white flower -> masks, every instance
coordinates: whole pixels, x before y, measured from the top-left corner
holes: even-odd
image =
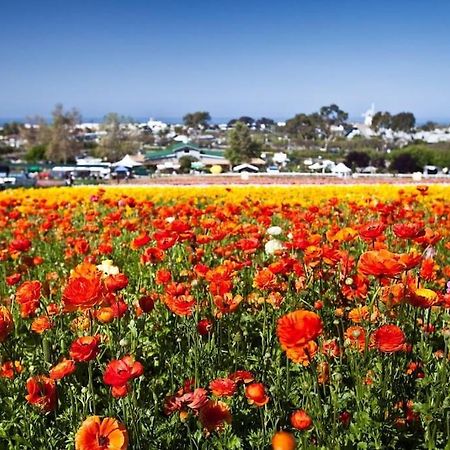
[[[282,242],[276,239],[270,239],[265,245],[265,250],[266,254],[271,255],[272,255],[277,251],[283,250],[284,247],[283,246]]]
[[[171,216],[172,217],[168,217],[165,219],[167,223],[171,223],[174,222],[175,218]]]
[[[277,236],[281,234],[282,232],[282,228],[278,226],[273,226],[269,228],[268,228],[266,232],[268,234],[272,236]]]
[[[115,275],[119,274],[119,270],[118,267],[114,266],[112,260],[103,260],[101,264],[97,265],[97,269],[104,273],[106,275]]]

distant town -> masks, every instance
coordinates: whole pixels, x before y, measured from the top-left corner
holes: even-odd
[[[431,122],[418,126],[414,114],[410,112],[393,113],[377,110],[373,106],[363,113],[360,121],[348,121],[348,114],[335,104],[331,104],[312,114],[300,113],[282,123],[266,117],[257,118],[241,116],[224,123],[212,124],[210,113],[205,111],[186,113],[181,123],[175,124],[153,119],[139,122],[114,112],[107,114],[101,122],[84,122],[79,111],[75,109],[67,110],[61,105],[56,105],[49,122],[38,116],[22,122],[8,122],[0,127],[0,185],[29,186],[44,180],[68,184],[115,182],[185,174],[196,175],[240,174],[260,173],[273,174],[301,173],[315,175],[347,177],[354,176],[407,175],[448,177],[450,165],[450,126]]]

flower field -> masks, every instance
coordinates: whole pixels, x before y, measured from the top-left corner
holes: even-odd
[[[163,187],[58,188],[0,191],[0,449],[64,449],[87,450],[163,449],[323,449],[450,448],[450,360],[450,186],[373,186]]]

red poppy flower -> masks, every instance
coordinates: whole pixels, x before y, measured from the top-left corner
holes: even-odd
[[[251,383],[254,379],[254,377],[252,373],[248,371],[243,370],[239,370],[229,375],[229,378],[237,383],[242,382],[245,384]]]
[[[63,378],[73,373],[76,369],[75,360],[65,359],[50,369],[49,374],[50,374],[50,378],[54,380],[58,380]]]
[[[99,336],[85,336],[77,339],[73,342],[70,348],[69,353],[72,359],[79,362],[84,362],[89,361],[95,358],[99,351],[99,346],[100,340]]]
[[[228,378],[220,378],[214,380],[210,382],[209,387],[214,396],[221,397],[225,396],[230,397],[236,392],[237,387],[235,381]]]
[[[282,316],[278,321],[277,328],[277,335],[281,345],[284,350],[294,347],[303,345],[312,340],[316,339],[322,331],[322,320],[316,313],[305,310],[298,310]]]
[[[424,235],[425,233],[424,227],[422,223],[398,223],[393,226],[393,231],[396,236],[402,239],[414,239]]]
[[[309,429],[312,425],[312,420],[310,416],[304,410],[300,409],[301,410],[297,410],[292,413],[290,419],[291,425],[295,428],[299,430],[305,430]]]
[[[224,403],[220,401],[215,401],[209,400],[207,404],[200,409],[199,418],[200,422],[207,432],[210,433],[214,431],[220,431],[224,428],[227,423],[230,424],[232,419],[229,407]]]
[[[28,379],[26,385],[28,393],[26,396],[26,400],[31,404],[35,405],[44,412],[48,412],[52,410],[56,407],[57,395],[55,380],[42,375],[40,376],[36,376]]]
[[[250,404],[254,404],[257,406],[263,406],[269,402],[269,398],[266,394],[264,385],[261,383],[251,383],[246,386],[245,391],[245,395],[248,400]]]
[[[0,306],[0,343],[5,341],[9,334],[10,334],[14,327],[13,317],[10,311],[4,306]]]
[[[404,333],[398,326],[394,325],[383,325],[374,332],[373,337],[373,342],[376,348],[380,351],[386,353],[391,353],[400,351],[404,349],[405,340],[406,340]]]
[[[73,311],[77,309],[84,310],[100,304],[102,299],[102,284],[99,276],[88,277],[81,276],[72,278],[70,278],[64,290],[62,299],[66,311]]]
[[[364,275],[371,275],[379,277],[393,277],[399,274],[405,270],[405,264],[399,261],[399,256],[386,250],[376,250],[363,253],[360,258],[358,264],[358,271]]]
[[[40,303],[41,290],[42,284],[38,281],[26,281],[17,288],[16,294],[16,299],[20,306],[21,312],[21,316],[25,318],[33,317]]]
[[[144,367],[140,362],[136,362],[131,356],[126,356],[119,360],[114,360],[109,363],[106,368],[104,373],[103,378],[104,383],[110,386],[121,386],[126,384],[132,379],[136,378],[140,376],[144,373]]]
[[[110,292],[115,292],[125,288],[128,284],[129,280],[125,274],[120,273],[115,275],[110,275],[105,278],[104,283],[107,291]]]
[[[23,369],[23,368],[19,361],[5,361],[0,367],[0,378],[3,378],[14,379],[15,375],[18,374],[22,373]]]
[[[382,235],[386,227],[386,225],[380,222],[372,222],[362,226],[359,230],[359,233],[362,238],[366,240],[373,240],[377,238]]]

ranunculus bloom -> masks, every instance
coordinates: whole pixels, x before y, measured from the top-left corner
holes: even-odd
[[[305,345],[309,341],[316,339],[322,331],[322,320],[316,313],[304,310],[299,310],[287,314],[283,316],[278,320],[277,329],[277,335],[283,349],[286,350],[293,347]]]
[[[114,275],[108,275],[105,279],[104,281],[106,289],[110,292],[115,292],[124,288],[128,285],[128,279],[126,275],[121,273]]]
[[[366,334],[364,329],[360,326],[350,326],[345,332],[345,338],[349,341],[350,345],[360,351],[364,351],[366,344]]]
[[[303,345],[298,345],[294,347],[288,348],[286,350],[286,356],[294,362],[306,366],[308,366],[315,355],[316,355],[318,347],[317,343],[314,341],[309,341]]]
[[[252,373],[248,371],[243,370],[239,370],[229,375],[229,378],[237,383],[242,382],[245,384],[251,383],[254,379],[254,377]]]
[[[358,271],[364,275],[372,275],[378,277],[393,277],[398,275],[406,269],[406,265],[399,260],[400,256],[386,250],[372,250],[374,251],[369,251],[362,254],[358,262]]]
[[[438,294],[434,291],[430,289],[424,288],[419,288],[417,289],[413,288],[407,297],[408,302],[414,306],[424,308],[430,308],[438,304],[440,300]]]
[[[56,407],[57,395],[55,380],[42,375],[29,378],[26,385],[28,393],[26,396],[26,400],[31,404],[35,405],[44,412],[48,412],[52,410]]]
[[[230,424],[231,422],[231,414],[228,405],[220,401],[215,401],[209,400],[207,404],[200,409],[199,418],[202,425],[208,433],[215,431],[221,431],[227,423]]]
[[[269,398],[266,394],[265,388],[262,383],[251,383],[246,386],[245,391],[245,395],[248,400],[250,404],[254,404],[257,406],[263,406],[269,402]]]
[[[406,338],[402,330],[398,326],[394,325],[383,325],[374,332],[373,337],[373,342],[376,348],[380,351],[386,353],[391,353],[403,350]]]
[[[82,276],[78,276],[74,278],[70,278],[64,290],[62,298],[64,305],[66,311],[73,311],[77,309],[84,310],[100,304],[102,299],[102,285],[100,277],[96,276],[87,278]]]
[[[75,360],[65,359],[59,363],[55,366],[51,368],[49,372],[50,378],[54,380],[58,380],[63,378],[73,373],[76,369]]]
[[[47,330],[52,328],[54,326],[48,317],[49,316],[42,316],[35,319],[34,320],[31,326],[31,330],[38,334],[42,334],[43,333]]]
[[[209,387],[214,396],[221,397],[226,396],[230,397],[235,393],[237,388],[236,383],[232,380],[228,378],[220,378],[214,380],[210,382]]]
[[[16,292],[16,299],[20,306],[21,312],[21,316],[24,318],[32,317],[35,313],[38,307],[40,302],[41,288],[42,286],[40,282],[35,280],[36,281],[26,281],[19,286]]]
[[[5,361],[0,367],[0,378],[7,378],[12,380],[15,376],[15,374],[20,374],[23,370],[23,368],[19,361]]]
[[[126,356],[119,360],[114,360],[109,363],[106,368],[103,376],[103,380],[105,384],[112,386],[118,386],[126,384],[130,380],[137,377],[141,376],[144,372],[144,368],[140,362],[136,362],[131,356]]]
[[[99,351],[99,344],[100,340],[98,336],[85,336],[77,339],[73,342],[70,348],[69,353],[72,359],[79,362],[84,362],[89,361],[95,358]]]
[[[280,431],[275,433],[272,439],[272,450],[295,450],[296,446],[296,442],[293,434],[285,431]]]
[[[128,434],[126,428],[120,423],[116,419],[107,417],[102,420],[97,416],[91,416],[84,421],[77,432],[75,438],[75,450],[126,450],[128,447]]]
[[[303,410],[301,409],[302,410],[297,410],[292,413],[290,419],[291,425],[295,428],[299,430],[305,430],[309,429],[312,425],[312,420],[310,416]]]
[[[109,363],[106,368],[103,377],[104,383],[112,387],[112,393],[115,398],[123,397],[127,395],[129,390],[128,385],[129,381],[140,376],[144,373],[144,367],[140,362],[136,362],[131,356],[126,356],[119,360],[114,360]]]
[[[13,318],[11,312],[4,306],[0,306],[0,343],[5,341],[6,339],[13,329],[14,325]]]

